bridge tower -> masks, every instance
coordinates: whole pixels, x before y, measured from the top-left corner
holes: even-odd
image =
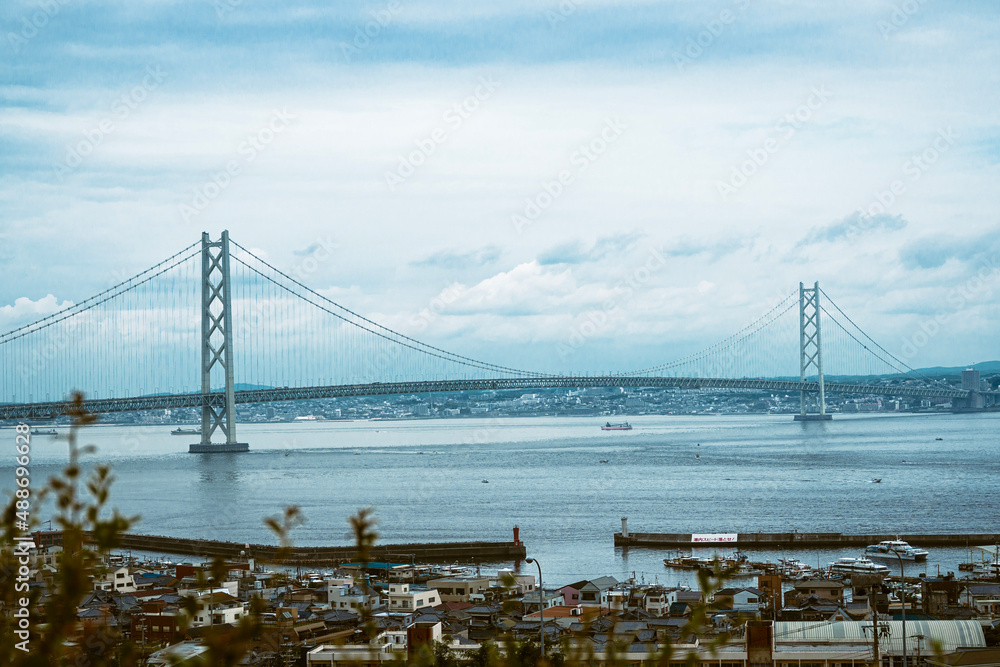
[[[832,419],[832,415],[826,414],[825,389],[822,360],[820,290],[818,282],[811,288],[807,288],[800,281],[800,380],[805,383],[811,370],[817,374],[817,391],[801,391],[800,414],[793,418],[798,421],[820,421]]]
[[[213,242],[206,231],[202,236],[202,347],[201,380],[202,406],[201,443],[189,445],[189,453],[221,453],[244,452],[249,450],[248,443],[237,443],[235,433],[235,409],[232,330],[232,321],[229,240],[228,231],[223,231],[219,241]],[[212,393],[212,371],[217,365],[224,374],[224,392]],[[225,443],[212,444],[212,436],[218,429],[225,437]]]

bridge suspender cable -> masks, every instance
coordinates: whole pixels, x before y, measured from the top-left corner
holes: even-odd
[[[728,348],[754,335],[774,322],[783,315],[797,305],[797,301],[788,302],[799,293],[796,289],[766,313],[749,324],[739,331],[707,348],[674,361],[640,370],[618,374],[624,376],[631,376],[644,375],[665,370],[703,359],[714,353]],[[783,310],[775,313],[784,306]]]
[[[199,242],[187,247],[163,261],[149,268],[133,277],[82,301],[31,323],[17,328],[0,335],[0,344],[6,343],[42,329],[96,307],[133,289],[172,269],[200,253],[200,249],[168,265],[171,261],[200,244]],[[151,273],[162,266],[161,270]],[[125,290],[119,290],[124,286]]]
[[[904,371],[897,367],[895,369],[905,374],[912,373],[929,382],[933,382],[932,379],[920,373],[906,364],[890,353],[875,341],[850,318],[821,288],[821,291],[827,301],[858,331],[876,348],[907,370]],[[860,342],[828,312],[824,308],[824,312],[830,315],[831,319],[836,323],[850,336],[867,350],[867,346]],[[894,365],[872,352],[872,354],[891,367]]]
[[[388,340],[426,354],[465,365],[477,367],[481,369],[509,372],[531,377],[555,377],[555,375],[538,373],[496,365],[456,354],[427,344],[395,331],[354,312],[324,296],[276,268],[236,242],[231,240],[231,243],[276,273],[315,297],[388,334],[382,334],[338,314],[325,309],[324,310],[346,322]],[[321,306],[298,294],[238,258],[234,258],[239,263],[279,287],[298,297],[308,301],[317,307]]]

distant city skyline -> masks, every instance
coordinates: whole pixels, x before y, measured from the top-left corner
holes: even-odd
[[[19,0],[3,6],[0,136],[0,263],[0,332],[98,293],[211,233],[227,229],[238,242],[337,302],[408,335],[472,357],[539,370],[629,370],[672,360],[735,333],[799,286],[817,281],[866,332],[913,367],[959,366],[1000,358],[994,336],[1000,321],[1000,237],[995,212],[998,205],[1000,10],[986,1],[944,6],[923,2],[770,5],[741,1],[671,4],[608,1],[535,3],[353,2],[259,6],[235,0],[152,3],[137,10],[106,2],[38,4]],[[575,347],[583,327],[594,331]]]

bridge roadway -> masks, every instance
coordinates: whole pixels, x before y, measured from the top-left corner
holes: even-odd
[[[701,389],[705,388],[770,390],[783,392],[818,391],[818,383],[787,380],[665,377],[607,375],[603,376],[548,376],[482,379],[445,380],[337,385],[300,388],[279,388],[235,391],[235,403],[240,404],[331,398],[464,391],[615,387]],[[87,411],[98,414],[105,413],[191,407],[200,408],[206,399],[210,405],[221,407],[224,403],[224,393],[214,392],[206,397],[199,393],[85,400],[83,406]],[[966,398],[970,392],[962,389],[913,386],[896,386],[838,383],[827,382],[824,389],[827,394],[835,393],[892,396]],[[67,406],[64,402],[0,405],[0,419],[49,419],[63,414]]]

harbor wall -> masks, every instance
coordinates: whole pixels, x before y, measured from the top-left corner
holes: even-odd
[[[619,533],[614,533],[614,545],[624,547],[699,547],[772,549],[863,547],[887,540],[903,539],[915,547],[967,547],[999,544],[1000,534],[857,534],[796,532],[774,533],[738,533],[735,542],[692,542],[692,534],[670,533],[636,533],[629,531],[626,537]]]
[[[235,559],[243,552],[261,562],[303,565],[332,566],[356,560],[355,546],[291,546],[283,558],[279,557],[280,546],[252,544],[127,533],[121,536],[121,548],[173,555],[186,555],[205,558],[217,557]],[[383,545],[371,547],[369,561],[374,562],[416,563],[427,562],[462,562],[466,563],[520,560],[526,557],[526,547],[521,541],[513,542],[462,542]],[[53,531],[46,536],[45,542],[59,544],[61,535]]]

